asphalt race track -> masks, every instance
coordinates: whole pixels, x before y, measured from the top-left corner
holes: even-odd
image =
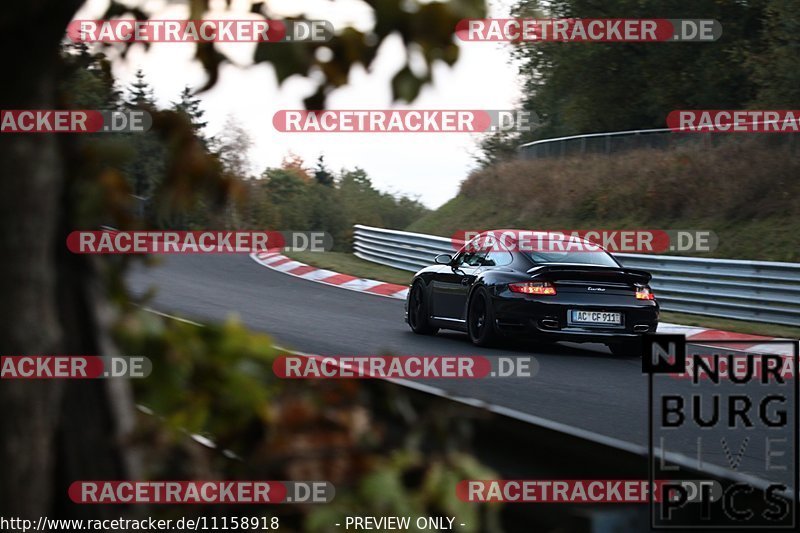
[[[572,345],[560,344],[539,346],[516,343],[497,349],[479,349],[471,345],[465,334],[447,331],[432,337],[414,335],[403,321],[403,301],[350,291],[293,277],[261,266],[245,255],[175,256],[162,256],[158,267],[135,269],[129,277],[129,286],[136,294],[155,286],[157,293],[149,306],[162,312],[197,321],[219,321],[234,315],[252,329],[270,334],[282,347],[323,355],[370,355],[390,353],[396,355],[533,355],[539,363],[538,374],[532,378],[491,378],[476,380],[427,380],[452,395],[476,399],[640,446],[648,446],[648,412],[647,377],[641,372],[641,359],[613,357],[603,345]],[[742,469],[751,461],[757,471],[763,471],[764,442],[756,438],[743,455]],[[738,452],[739,442],[729,442],[733,454]],[[725,455],[720,451],[718,465],[725,465]],[[691,455],[691,444],[687,438],[685,453]]]

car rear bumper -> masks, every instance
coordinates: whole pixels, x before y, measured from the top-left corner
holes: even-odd
[[[534,298],[499,298],[494,301],[495,307],[495,324],[498,332],[505,335],[533,336],[554,341],[589,342],[615,342],[638,338],[642,334],[656,332],[659,316],[659,305],[654,301],[646,301],[638,305],[622,305],[612,302],[593,304],[566,302],[549,302]],[[622,313],[622,325],[589,325],[572,323],[568,316],[571,309],[587,310]]]

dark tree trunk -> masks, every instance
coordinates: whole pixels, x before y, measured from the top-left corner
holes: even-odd
[[[0,181],[0,222],[3,258],[0,271],[0,355],[71,354],[100,355],[103,330],[97,322],[98,292],[92,288],[91,272],[83,258],[67,256],[65,245],[65,174],[64,139],[52,134],[0,134],[0,161],[4,173]],[[71,480],[122,477],[126,469],[119,439],[119,418],[114,411],[132,407],[124,384],[101,381],[64,383],[57,380],[1,380],[0,391],[0,516],[34,518],[73,508],[65,505],[66,486]],[[67,24],[83,0],[27,0],[6,5],[0,18],[0,47],[4,52],[4,83],[0,85],[0,109],[54,109],[60,44]]]

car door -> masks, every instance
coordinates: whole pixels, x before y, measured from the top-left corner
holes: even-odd
[[[486,254],[485,250],[471,251],[466,247],[457,254],[452,264],[444,267],[434,276],[432,284],[432,314],[435,319],[458,323],[465,323],[464,311],[468,292],[481,268],[483,260]]]

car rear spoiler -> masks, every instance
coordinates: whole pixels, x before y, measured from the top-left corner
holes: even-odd
[[[550,281],[568,280],[598,282],[619,282],[645,285],[651,280],[652,275],[646,271],[619,267],[613,267],[594,265],[570,264],[560,264],[558,265],[540,265],[527,270],[528,274],[535,278]]]

